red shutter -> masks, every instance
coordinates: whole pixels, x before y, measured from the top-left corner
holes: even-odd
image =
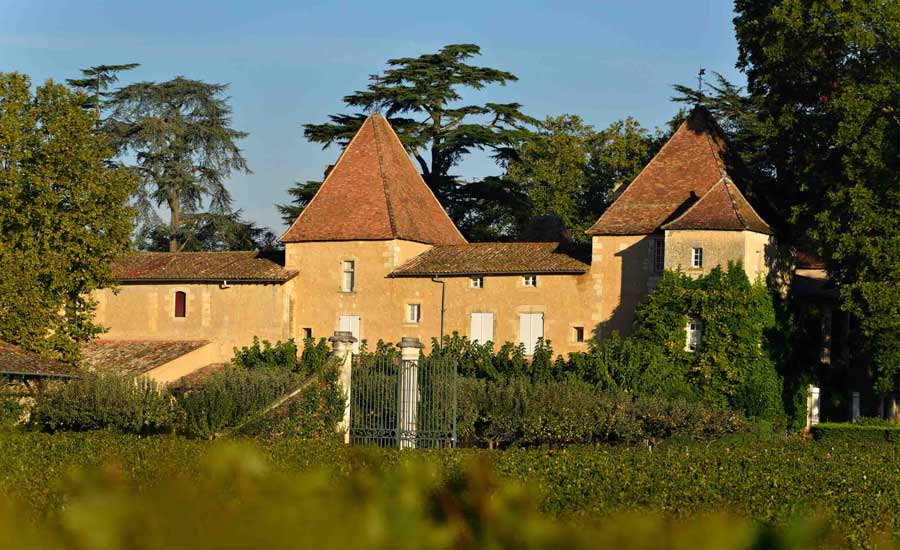
[[[177,291],[175,294],[175,317],[186,317],[186,293],[182,291]]]

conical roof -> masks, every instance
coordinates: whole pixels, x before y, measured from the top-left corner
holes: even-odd
[[[382,115],[369,116],[346,148],[312,200],[280,239],[281,242],[379,240],[401,239],[430,244],[465,244],[465,240],[420,175],[396,134]]]
[[[663,230],[747,230],[771,235],[772,230],[755,211],[734,183],[726,175],[693,205],[675,220],[664,225]]]
[[[726,175],[723,159],[725,143],[717,126],[706,109],[697,106],[679,127],[657,154],[586,233],[590,235],[638,235],[649,234],[659,231],[661,226],[676,217],[699,197],[704,195]]]

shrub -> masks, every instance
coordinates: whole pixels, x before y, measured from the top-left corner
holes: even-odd
[[[320,375],[307,381],[298,394],[289,399],[282,405],[241,426],[237,433],[241,435],[266,437],[270,438],[277,437],[324,438],[335,437],[337,425],[343,418],[345,402],[339,381],[340,363],[334,359],[323,365]]]
[[[815,439],[827,443],[836,443],[862,445],[888,441],[894,444],[900,444],[900,426],[881,425],[850,423],[822,423],[811,427],[811,433]]]
[[[676,436],[689,439],[708,440],[751,429],[738,412],[679,399],[669,399],[657,396],[635,397],[623,392],[604,392],[577,380],[531,382],[522,377],[497,380],[464,378],[459,383],[458,430],[461,443],[467,445],[482,445],[490,447],[517,445],[529,446],[583,444],[618,442],[656,441]]]
[[[49,432],[64,431],[81,431],[109,429],[126,433],[143,434],[171,431],[176,419],[176,409],[170,395],[159,388],[153,380],[142,377],[136,379],[112,374],[87,373],[75,380],[54,384],[38,394],[30,415],[30,425],[36,429]]]
[[[288,370],[270,369],[266,368],[248,369],[233,367],[227,367],[222,370],[214,373],[199,386],[189,389],[183,389],[178,395],[178,403],[182,412],[179,432],[195,437],[208,438],[227,428],[235,427],[250,416],[259,412],[302,382],[302,376]]]
[[[19,423],[25,411],[25,409],[17,396],[0,393],[0,429],[11,428]]]
[[[240,348],[234,348],[234,356],[231,362],[234,366],[247,369],[278,369],[294,371],[298,370],[298,350],[293,338],[283,342],[277,342],[273,345],[267,340],[260,341],[258,337],[254,337],[252,345]]]

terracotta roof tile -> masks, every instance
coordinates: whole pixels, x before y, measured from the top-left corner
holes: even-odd
[[[825,262],[815,255],[807,251],[798,249],[795,252],[794,256],[796,268],[801,269],[825,269]]]
[[[78,371],[75,367],[53,359],[45,357],[37,353],[25,350],[19,347],[0,340],[0,374],[11,376],[40,377],[68,377],[77,376]]]
[[[391,273],[390,277],[445,275],[512,274],[533,273],[585,273],[589,270],[590,251],[577,245],[569,243],[515,243],[474,243],[462,245],[437,246],[407,262]]]
[[[727,177],[723,177],[719,182],[675,220],[664,225],[663,230],[747,230],[771,235],[772,230],[760,217],[732,181]]]
[[[658,153],[586,233],[590,235],[638,235],[656,233],[662,225],[675,218],[697,197],[702,196],[725,175],[723,158],[724,142],[714,121],[704,108],[695,108]]]
[[[242,251],[238,252],[189,252],[177,253],[149,252],[133,253],[116,260],[113,265],[113,276],[123,282],[158,281],[199,281],[268,282],[276,283],[288,281],[296,275],[296,271],[286,270],[280,258],[253,251]]]
[[[368,117],[346,148],[312,200],[280,240],[284,242],[401,239],[431,244],[462,244],[466,242],[415,168],[409,155],[385,118],[379,114]]]
[[[84,365],[90,369],[101,372],[110,372],[134,376],[142,374],[200,348],[209,342],[203,341],[182,341],[164,340],[160,341],[146,340],[93,340],[82,345],[82,350]]]

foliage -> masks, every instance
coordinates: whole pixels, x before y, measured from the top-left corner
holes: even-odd
[[[110,167],[108,163],[113,151],[104,137],[93,133],[96,117],[81,109],[85,97],[50,81],[31,92],[29,77],[16,73],[0,73],[0,182],[0,270],[4,275],[0,281],[0,339],[34,350],[61,356],[70,362],[78,358],[79,344],[102,330],[92,322],[94,304],[90,297],[91,291],[114,284],[110,267],[112,259],[128,250],[133,211],[126,204],[135,184],[134,178],[124,170]]]
[[[842,444],[859,446],[869,445],[880,442],[887,442],[900,445],[900,426],[884,424],[880,425],[870,422],[861,423],[821,423],[811,427],[811,433],[815,439],[827,444]]]
[[[17,425],[22,418],[25,408],[17,396],[0,391],[0,429],[9,428]]]
[[[585,240],[584,233],[599,217],[610,203],[617,185],[628,185],[658,148],[658,141],[633,118],[617,121],[604,130],[598,132],[576,115],[563,115],[556,117],[548,117],[540,126],[540,131],[529,136],[519,148],[517,157],[510,162],[507,177],[523,187],[532,206],[532,215],[557,214],[576,240]]]
[[[654,292],[637,308],[634,338],[659,347],[676,371],[686,372],[691,384],[705,401],[722,406],[740,407],[747,415],[773,418],[782,414],[782,384],[773,360],[769,355],[769,333],[777,324],[771,295],[761,279],[751,285],[740,264],[729,264],[726,271],[717,266],[708,275],[692,278],[680,272],[666,272]],[[686,328],[690,317],[702,321],[702,334],[699,348],[694,352],[688,352]]]
[[[735,6],[735,26],[739,47],[739,66],[747,76],[749,93],[760,103],[759,116],[766,140],[764,149],[778,176],[778,193],[792,198],[792,224],[795,236],[810,233],[827,265],[830,278],[838,285],[844,308],[858,318],[865,346],[856,346],[860,358],[870,355],[877,378],[876,391],[883,393],[896,388],[900,368],[900,295],[895,291],[900,281],[900,200],[897,177],[900,172],[900,68],[896,44],[900,43],[900,5],[896,1],[880,2],[853,1],[739,0]]]
[[[222,213],[202,212],[185,214],[179,227],[177,239],[182,244],[179,249],[186,252],[255,250],[269,252],[279,249],[276,235],[266,228],[258,227],[254,222],[243,219],[241,211]],[[170,226],[161,223],[145,224],[137,237],[137,248],[146,251],[169,251],[171,232]]]
[[[462,378],[460,382],[458,431],[461,440],[467,444],[492,447],[514,445],[518,446],[651,442],[676,436],[687,439],[713,439],[728,434],[748,430],[749,426],[734,411],[718,410],[703,404],[652,396],[636,398],[630,394],[604,392],[576,380],[531,382],[523,378],[515,377],[498,380]]]
[[[224,94],[228,85],[205,82],[178,77],[163,83],[139,82],[117,89],[109,102],[113,112],[105,127],[121,148],[121,153],[131,153],[136,161],[135,170],[140,176],[141,185],[135,200],[146,223],[155,219],[154,206],[166,205],[170,212],[170,251],[180,251],[179,239],[183,214],[199,213],[205,197],[210,198],[209,211],[214,214],[230,214],[231,197],[223,182],[234,171],[249,172],[246,162],[236,142],[248,135],[231,127],[231,108]]]
[[[38,393],[31,411],[29,423],[33,429],[47,432],[70,431],[113,430],[124,433],[142,434],[170,432],[177,419],[177,410],[171,397],[151,380],[143,377],[136,380],[129,377],[111,374],[86,373],[76,380],[58,383]]]
[[[490,234],[496,222],[495,209],[522,204],[513,188],[494,178],[489,182],[462,183],[450,172],[473,150],[488,150],[501,167],[515,156],[515,148],[529,133],[528,129],[535,121],[521,112],[521,105],[514,103],[461,104],[465,90],[478,90],[494,84],[504,85],[517,80],[514,74],[496,69],[471,65],[465,61],[480,54],[480,47],[472,44],[452,44],[435,53],[387,60],[388,70],[372,78],[366,89],[343,97],[347,106],[364,112],[331,115],[329,123],[305,125],[305,136],[311,141],[328,145],[335,144],[346,145],[366,118],[366,112],[383,112],[407,149],[411,152],[418,163],[424,179],[465,235]],[[479,209],[486,204],[491,207],[491,218]]]
[[[94,111],[98,122],[101,118],[101,110],[111,94],[105,90],[118,81],[117,73],[137,68],[141,64],[135,63],[117,65],[102,65],[81,69],[82,79],[67,79],[66,83],[72,87],[88,95],[88,97],[83,104],[83,108]]]
[[[266,340],[261,341],[255,336],[252,345],[234,349],[234,357],[231,363],[236,367],[247,369],[268,369],[289,371],[307,375],[320,372],[324,367],[329,357],[330,351],[327,341],[323,338],[318,341],[307,339],[303,342],[303,351],[300,353],[293,339],[273,344]]]
[[[898,447],[875,442],[866,445],[781,439],[654,446],[628,446],[552,449],[401,451],[386,449],[361,449],[330,442],[282,438],[244,443],[249,450],[169,436],[139,437],[96,432],[81,434],[0,434],[0,493],[21,503],[19,525],[13,541],[29,541],[28,525],[39,525],[46,537],[69,525],[66,540],[86,541],[87,532],[132,533],[114,521],[135,527],[151,521],[153,529],[139,527],[148,548],[157,541],[171,547],[170,534],[181,544],[215,545],[220,535],[226,546],[242,546],[246,536],[255,537],[249,546],[296,547],[307,533],[316,544],[340,545],[341,535],[355,534],[354,548],[383,541],[414,540],[416,547],[431,536],[464,522],[471,536],[501,530],[509,513],[502,494],[516,486],[529,488],[519,494],[537,516],[510,515],[516,530],[525,531],[541,518],[555,529],[574,528],[586,536],[590,547],[657,548],[661,539],[676,548],[685,527],[699,521],[699,530],[682,544],[688,548],[794,547],[798,540],[809,540],[809,547],[870,548],[900,535],[896,503],[900,498]],[[407,534],[421,513],[436,514],[419,538]],[[380,529],[341,529],[348,524],[362,525],[362,519],[354,520],[361,506],[368,510],[367,520]],[[766,540],[753,547],[744,529],[762,529]],[[533,534],[504,544],[518,547],[535,540]],[[787,532],[781,529],[807,514],[810,520]],[[831,533],[822,540],[797,539],[802,535]],[[307,510],[303,491],[313,489],[313,503]],[[724,525],[706,514],[730,514]],[[292,524],[304,527],[298,532],[286,531]],[[439,500],[420,500],[423,492]],[[576,547],[559,541],[551,546]],[[132,547],[133,537],[120,547]],[[221,531],[232,524],[241,529]]]
[[[178,428],[179,432],[192,437],[211,438],[228,428],[238,427],[246,420],[262,411],[288,392],[298,387],[303,382],[302,377],[278,365],[276,368],[251,368],[227,367],[214,373],[201,384],[191,388],[182,388],[177,393],[177,399],[182,415]]]
[[[336,429],[338,424],[343,418],[345,403],[341,386],[339,380],[341,364],[335,357],[323,363],[317,377],[308,381],[300,392],[281,405],[261,416],[251,420],[237,430],[237,434],[268,438],[295,437],[323,439],[335,438],[339,435]]]

